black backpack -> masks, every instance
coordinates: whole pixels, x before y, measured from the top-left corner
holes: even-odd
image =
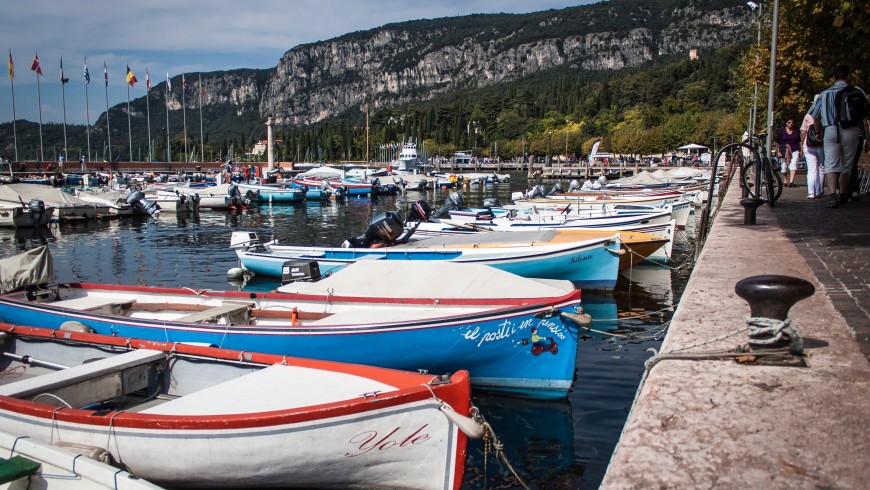
[[[842,128],[849,128],[859,126],[870,111],[870,103],[868,103],[867,97],[861,90],[851,85],[839,90],[835,95],[835,113],[838,126]]]

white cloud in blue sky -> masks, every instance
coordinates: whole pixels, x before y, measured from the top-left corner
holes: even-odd
[[[29,65],[38,51],[43,73],[41,84],[43,122],[63,122],[63,108],[59,78],[59,62],[63,55],[65,76],[71,80],[65,87],[67,123],[84,123],[86,119],[83,61],[86,56],[92,80],[88,93],[91,122],[106,109],[102,64],[106,61],[109,71],[109,105],[126,101],[125,65],[129,64],[141,83],[131,89],[131,100],[145,95],[145,67],[150,70],[153,85],[163,81],[167,70],[172,77],[184,72],[206,72],[239,68],[273,68],[285,52],[297,45],[330,39],[349,32],[372,29],[392,22],[496,12],[524,13],[591,3],[591,0],[464,0],[390,0],[374,1],[352,0],[259,0],[255,2],[235,2],[216,0],[149,0],[143,1],[93,0],[4,0],[0,15],[0,47],[11,50],[15,68],[15,114],[18,119],[38,120],[36,78]],[[0,122],[12,121],[12,100],[8,75],[0,85]]]

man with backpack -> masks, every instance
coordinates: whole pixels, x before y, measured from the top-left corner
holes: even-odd
[[[833,77],[836,83],[823,91],[808,111],[815,121],[813,130],[823,133],[825,159],[824,164],[825,181],[831,194],[827,207],[835,208],[847,202],[849,184],[851,177],[851,165],[859,150],[859,128],[863,126],[866,135],[870,128],[867,117],[870,112],[870,100],[861,89],[848,83],[850,68],[846,65],[839,65],[834,70]],[[868,140],[865,140],[864,150],[868,152]]]

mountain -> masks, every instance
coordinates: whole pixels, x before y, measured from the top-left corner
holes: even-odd
[[[374,112],[405,105],[447,100],[461,93],[465,98],[520,84],[525,97],[534,99],[535,88],[555,77],[566,77],[573,81],[563,86],[576,92],[585,80],[602,79],[601,74],[630,72],[688,59],[690,49],[710,55],[725,46],[747,42],[754,34],[753,16],[742,0],[612,0],[595,4],[526,14],[485,14],[394,23],[320,42],[296,46],[285,53],[274,69],[233,71],[187,74],[188,88],[183,93],[180,77],[174,77],[167,105],[166,82],[153,86],[147,108],[145,97],[131,101],[134,155],[147,153],[148,139],[145,113],[149,113],[156,160],[166,153],[166,106],[170,111],[169,123],[174,155],[184,150],[181,111],[184,96],[190,152],[199,140],[200,93],[207,158],[225,153],[227,147],[250,148],[254,140],[265,137],[264,121],[270,116],[285,133],[329,120],[343,114],[361,118],[360,109],[366,102]],[[128,156],[126,124],[112,123],[113,156]],[[105,113],[92,125],[91,140],[105,141]],[[0,137],[6,154],[11,154],[11,124],[0,125]],[[84,146],[84,127],[70,129],[71,147]],[[126,120],[126,103],[111,108],[111,121]],[[450,130],[457,134],[465,125],[457,114]],[[353,154],[359,156],[359,138],[355,138]],[[437,137],[433,134],[417,134],[423,138]],[[520,134],[504,134],[510,138],[519,138]],[[309,138],[305,144],[321,144]],[[46,146],[59,143],[46,139]],[[196,85],[201,75],[202,91]]]

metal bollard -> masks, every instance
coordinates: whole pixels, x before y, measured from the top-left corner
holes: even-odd
[[[756,225],[756,216],[757,208],[765,202],[764,200],[757,198],[746,198],[740,200],[740,205],[744,207],[744,225]]]
[[[751,319],[750,346],[764,348],[777,348],[789,346],[791,353],[797,355],[802,354],[803,349],[801,340],[790,324],[788,313],[791,307],[799,301],[809,297],[816,291],[810,282],[800,278],[776,275],[761,275],[744,278],[735,285],[735,293],[749,303]]]

